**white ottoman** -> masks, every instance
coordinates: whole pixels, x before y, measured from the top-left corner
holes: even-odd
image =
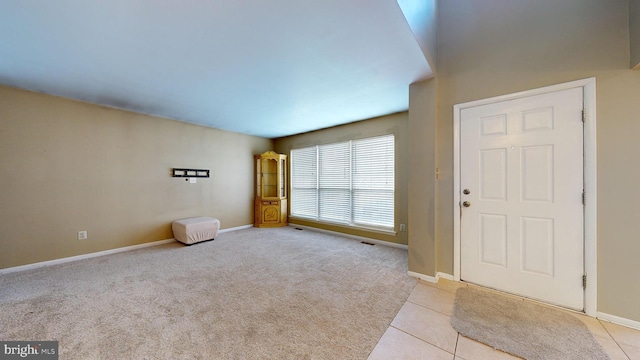
[[[220,227],[220,221],[217,219],[209,217],[196,217],[194,218],[190,218],[174,221],[172,224],[172,229],[175,239],[183,243],[188,245],[204,241],[211,240],[216,236]]]

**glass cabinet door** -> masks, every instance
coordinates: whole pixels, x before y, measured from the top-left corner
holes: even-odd
[[[256,189],[255,193],[257,197],[262,198],[282,199],[287,197],[287,171],[286,156],[278,154],[269,151],[269,154],[255,155],[255,165],[256,177],[255,179]]]
[[[262,197],[278,197],[278,163],[277,159],[270,158],[266,158],[262,160]]]
[[[261,163],[262,163],[260,159],[256,159],[256,183],[255,181],[256,187],[256,196],[258,197],[262,197],[262,168]]]
[[[279,181],[280,187],[280,192],[279,196],[282,197],[286,197],[286,171],[287,167],[286,166],[286,161],[285,159],[281,159],[280,174],[280,183]]]

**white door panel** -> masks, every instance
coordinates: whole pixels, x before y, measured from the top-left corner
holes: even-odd
[[[461,113],[460,158],[461,189],[460,200],[470,206],[462,208],[461,227],[461,279],[467,281],[576,309],[583,309],[584,297],[581,280],[584,268],[583,206],[582,202],[583,180],[583,141],[582,118],[583,98],[582,87],[567,90],[463,109]]]

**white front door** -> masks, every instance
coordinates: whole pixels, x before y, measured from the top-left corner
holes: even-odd
[[[462,280],[579,310],[584,309],[584,293],[582,278],[584,273],[583,194],[583,87],[571,89],[462,109],[460,121],[460,199],[461,204],[460,235],[460,276]]]

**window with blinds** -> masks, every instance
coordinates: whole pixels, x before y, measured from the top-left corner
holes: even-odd
[[[376,137],[291,150],[291,216],[354,226],[394,229],[394,194],[395,188],[394,177],[394,135]]]

